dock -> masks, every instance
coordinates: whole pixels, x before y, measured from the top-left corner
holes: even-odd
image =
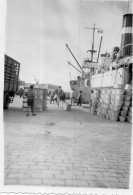
[[[74,106],[72,106],[70,111],[66,111],[62,109],[56,104],[48,104],[48,108],[47,111],[37,113],[37,116],[32,116],[26,117],[26,112],[22,112],[22,98],[16,96],[13,103],[8,110],[4,110],[4,126],[5,148],[5,166],[4,185],[26,185],[58,187],[69,187],[100,188],[127,189],[129,188],[129,184],[131,156],[131,133],[132,127],[130,123],[124,122],[117,122],[98,117],[97,115],[91,115],[86,108]]]

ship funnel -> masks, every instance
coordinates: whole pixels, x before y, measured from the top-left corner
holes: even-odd
[[[133,48],[132,44],[131,46],[133,39],[132,31],[133,33],[132,24],[133,14],[127,14],[123,15],[123,22],[122,27],[121,42],[120,57],[123,57],[128,56],[132,54],[132,46]]]

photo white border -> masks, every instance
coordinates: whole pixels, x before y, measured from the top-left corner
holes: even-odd
[[[117,189],[111,189],[91,188],[73,188],[69,187],[65,188],[49,187],[37,186],[18,186],[20,185],[14,186],[16,185],[7,186],[3,185],[4,183],[4,137],[3,118],[3,90],[4,86],[3,82],[4,78],[4,64],[5,44],[5,33],[6,13],[7,9],[6,11],[7,0],[0,0],[0,75],[1,73],[0,80],[0,103],[1,101],[0,108],[0,194],[11,194],[9,195],[16,194],[52,194],[79,194],[98,195],[133,195],[133,147],[131,150],[131,162],[130,181],[130,189],[121,190]],[[133,136],[132,138],[132,144],[133,142]]]

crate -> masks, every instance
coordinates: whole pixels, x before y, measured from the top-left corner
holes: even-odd
[[[116,93],[116,89],[111,89],[111,95],[115,95]]]
[[[111,104],[114,105],[115,105],[115,100],[112,100],[111,98]]]
[[[125,94],[130,96],[131,94],[132,96],[132,90],[128,89],[129,90],[125,90]]]
[[[100,99],[100,103],[104,103],[104,99]]]
[[[118,121],[118,116],[110,116],[110,120],[114,121]]]
[[[23,111],[26,112],[27,112],[27,107],[23,107]],[[29,112],[31,112],[31,108],[29,108]]]
[[[106,119],[109,120],[110,120],[110,115],[108,114],[106,114]]]
[[[109,100],[110,98],[111,100],[111,94],[106,94],[105,97],[105,99]]]
[[[106,96],[106,94],[101,94],[101,99],[103,99],[104,100]]]
[[[123,104],[123,100],[115,100],[115,105],[122,106]]]
[[[66,111],[70,111],[71,109],[71,104],[67,104],[66,109]]]
[[[101,94],[100,93],[100,91],[96,89],[94,89],[93,92],[94,92],[94,96],[97,95]]]
[[[125,100],[126,101],[130,101],[132,96],[130,95],[125,95],[124,101]]]
[[[110,109],[116,111],[120,110],[121,106],[117,105],[110,105]]]
[[[69,104],[66,102],[60,101],[59,103],[59,107],[67,111],[70,111],[71,109],[71,104]]]
[[[129,107],[131,102],[129,101],[124,101],[124,106],[125,106]]]
[[[116,111],[112,110],[111,109],[110,114],[113,116],[118,117],[119,115],[119,110]]]
[[[128,114],[128,116],[132,117],[132,112],[129,111]]]
[[[128,116],[126,118],[127,122],[132,123],[132,117]]]
[[[124,89],[116,89],[116,94],[119,95],[119,94],[123,95],[125,91]]]
[[[108,93],[107,92],[107,89],[101,89],[101,93],[104,94]]]
[[[127,111],[120,111],[120,115],[122,116],[126,116],[127,115]]]
[[[107,114],[108,113],[108,109],[103,109],[103,114]]]
[[[112,101],[110,99],[106,99],[103,101],[107,104],[108,104]]]
[[[104,104],[103,107],[105,109],[109,109],[110,108],[110,104]]]
[[[124,111],[128,111],[129,107],[125,106],[122,106],[122,110]]]
[[[115,95],[113,94],[111,94],[111,100],[115,100]]]
[[[27,102],[23,102],[23,107],[28,107]]]
[[[107,89],[107,94],[111,94],[111,89]]]
[[[44,93],[42,89],[34,89],[35,96],[36,95],[43,95],[43,93]]]
[[[35,94],[35,99],[38,99],[43,100],[44,99],[43,94]]]
[[[119,116],[119,121],[121,122],[125,122],[126,118],[125,116]]]
[[[120,94],[119,95],[115,95],[115,99],[119,101],[123,100],[124,96],[125,95]]]

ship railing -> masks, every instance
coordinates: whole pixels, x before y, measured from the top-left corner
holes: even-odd
[[[117,55],[118,57],[117,58],[118,60],[125,57],[132,56],[133,54],[133,43],[129,43],[131,44],[128,44],[124,46],[121,48],[120,49]]]

